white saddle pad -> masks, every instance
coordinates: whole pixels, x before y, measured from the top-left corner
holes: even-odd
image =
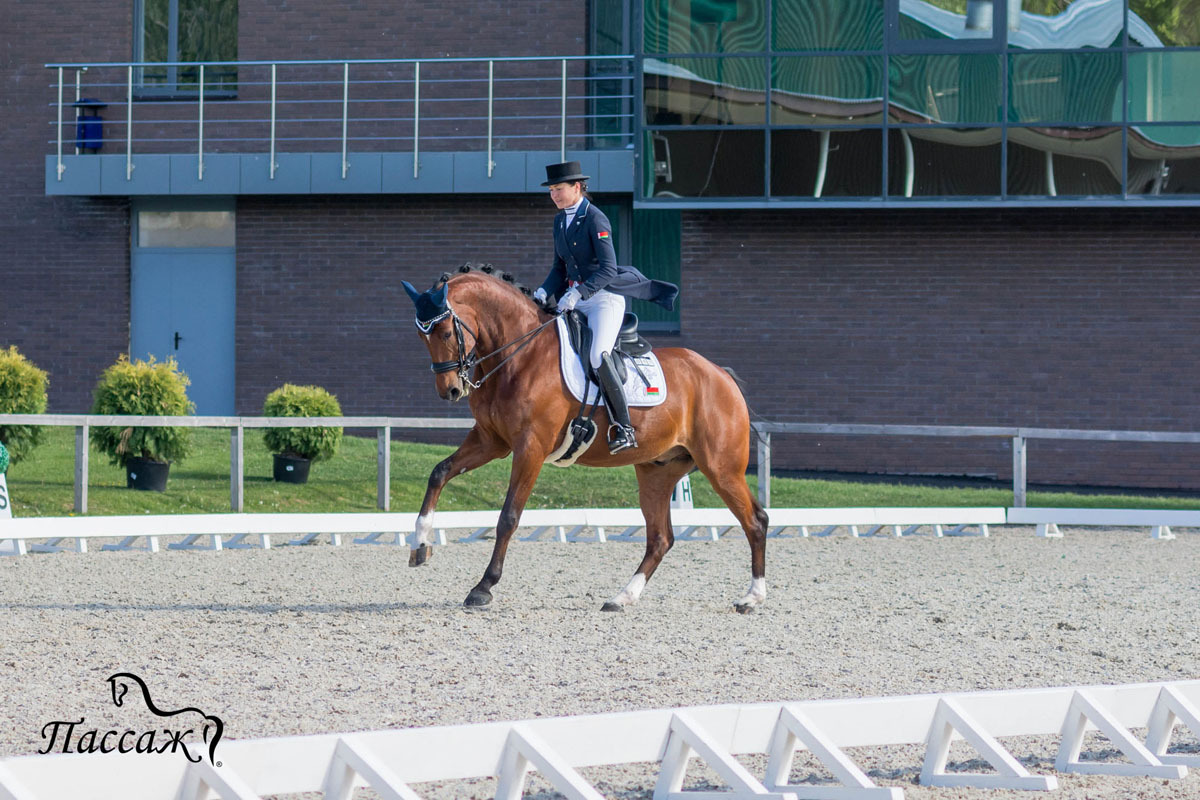
[[[660,405],[666,400],[667,389],[661,367],[656,355],[652,351],[631,360],[625,356],[626,378],[623,387],[628,406],[647,407]],[[576,400],[582,402],[585,382],[587,383],[589,405],[595,398],[598,390],[595,384],[585,381],[583,369],[578,356],[571,348],[565,321],[560,317],[556,324],[560,345],[560,358],[562,374],[569,390]]]

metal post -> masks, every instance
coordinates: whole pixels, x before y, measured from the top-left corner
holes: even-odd
[[[487,174],[488,178],[493,177],[494,163],[492,156],[493,150],[493,115],[494,93],[494,62],[489,59],[488,66],[488,109],[487,132]]]
[[[62,67],[59,67],[59,168],[59,180],[62,180],[62,172],[65,168],[62,164]]]
[[[204,122],[204,66],[202,63],[199,68],[199,115],[198,138],[198,180],[202,181],[204,169],[203,158]]]
[[[82,94],[81,79],[82,73],[86,71],[86,67],[76,70],[75,85],[75,100],[77,104],[82,98]],[[74,151],[74,155],[81,155],[80,141],[77,139],[75,144]],[[76,105],[75,119],[77,124],[81,114],[81,107]]]
[[[76,513],[83,514],[88,512],[89,437],[90,427],[87,423],[76,427],[75,438],[75,462],[74,509]]]
[[[1025,507],[1027,490],[1027,464],[1026,439],[1022,436],[1015,436],[1012,441],[1013,465],[1013,501],[1014,507]]]
[[[377,429],[377,507],[383,511],[390,511],[390,448],[391,426],[384,426]]]
[[[561,111],[560,134],[560,162],[566,162],[566,118],[567,96],[567,74],[568,62],[563,58],[561,66],[562,75],[561,82]]]
[[[133,168],[132,159],[132,131],[133,109],[132,105],[133,99],[133,66],[128,66],[127,82],[127,181],[131,180]]]
[[[771,454],[770,433],[759,430],[758,435],[757,464],[758,482],[758,493],[759,501],[763,508],[770,508]]]
[[[270,180],[274,180],[276,167],[275,158],[276,136],[276,64],[271,64],[271,90],[270,113],[270,144],[269,167],[269,176]]]
[[[344,62],[343,89],[343,105],[342,128],[342,179],[346,178],[348,166],[347,157],[348,103],[348,84],[349,64]]]
[[[235,512],[242,512],[244,508],[244,428],[240,423],[236,426],[231,428],[230,455],[231,490],[231,510]]]
[[[419,110],[420,88],[420,62],[415,62],[414,67],[414,124],[413,147],[413,179],[419,178],[419,164],[418,160],[419,142]]]

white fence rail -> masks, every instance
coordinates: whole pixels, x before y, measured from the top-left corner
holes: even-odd
[[[1055,771],[1147,777],[1157,784],[1187,776],[1188,766],[1200,766],[1200,754],[1169,752],[1176,726],[1200,730],[1200,681],[695,707],[456,726],[219,742],[216,767],[206,757],[194,764],[176,755],[98,753],[15,757],[0,761],[0,796],[12,800],[41,800],[70,797],[79,800],[201,800],[213,792],[224,800],[248,800],[268,795],[321,791],[325,798],[348,798],[354,787],[369,786],[386,798],[418,798],[414,783],[496,777],[498,798],[519,798],[529,771],[537,770],[564,796],[591,800],[602,796],[579,772],[580,768],[661,761],[654,793],[655,800],[699,798],[826,798],[830,800],[902,800],[903,788],[876,786],[845,750],[856,747],[925,744],[921,785],[1033,790],[1057,789],[1057,777],[1030,773],[999,741],[1006,736],[1058,736]],[[689,760],[701,758],[730,786],[718,795],[681,791]],[[946,772],[949,745],[956,736],[965,739],[995,771],[984,773]],[[796,751],[809,749],[834,777],[836,784],[789,784]],[[1121,763],[1080,758],[1086,728],[1098,729],[1125,758]],[[754,775],[735,757],[758,753],[768,758],[764,775]],[[1139,741],[1130,730],[1148,728],[1147,740]]]

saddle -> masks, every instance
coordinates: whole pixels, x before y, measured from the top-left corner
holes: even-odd
[[[626,379],[626,359],[620,356],[637,357],[649,352],[653,347],[638,331],[638,316],[631,312],[626,312],[614,348],[614,356],[613,360],[622,381]],[[588,380],[599,385],[599,379],[590,365],[590,352],[593,335],[592,330],[588,327],[585,315],[575,309],[564,315],[572,350],[579,356]]]

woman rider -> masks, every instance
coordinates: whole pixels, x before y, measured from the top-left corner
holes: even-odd
[[[541,185],[549,187],[550,197],[558,209],[553,226],[554,260],[547,279],[533,294],[533,299],[544,306],[550,297],[557,297],[557,309],[562,313],[576,308],[585,315],[593,335],[589,359],[605,393],[611,421],[608,436],[610,454],[637,446],[619,376],[611,354],[623,321],[627,297],[649,300],[671,310],[679,288],[668,282],[649,279],[636,269],[617,265],[609,219],[586,197],[587,179],[578,160],[546,166],[547,180]]]

